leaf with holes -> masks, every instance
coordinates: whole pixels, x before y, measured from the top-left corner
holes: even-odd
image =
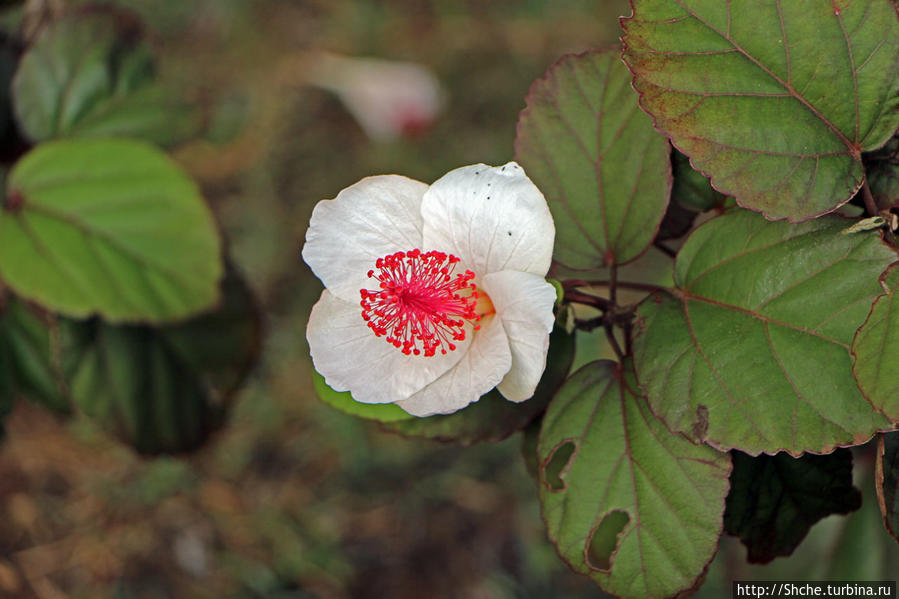
[[[178,100],[173,90],[164,90],[156,83],[152,49],[145,39],[138,17],[123,11],[104,8],[70,14],[48,25],[24,54],[13,81],[12,90],[15,112],[24,132],[32,142],[65,137],[132,136],[166,146],[176,145],[199,132],[200,116],[196,109]]]
[[[126,325],[117,327],[96,319],[84,322],[62,321],[59,326],[63,360],[62,368],[74,403],[92,419],[141,453],[153,454],[188,451],[198,448],[223,422],[234,395],[257,358],[260,345],[260,321],[252,295],[246,285],[234,272],[223,283],[223,303],[213,311],[180,324],[158,327]]]
[[[807,454],[796,459],[784,453],[751,457],[741,452],[732,452],[733,470],[730,478],[731,486],[724,516],[725,531],[740,538],[747,549],[747,560],[751,563],[768,563],[776,557],[790,555],[805,537],[812,525],[829,514],[848,514],[861,506],[861,492],[852,485],[852,453],[845,448],[828,455]]]
[[[697,446],[678,435],[672,434],[651,413],[645,399],[634,393],[636,386],[632,371],[608,360],[590,363],[575,373],[557,393],[544,418],[537,447],[540,464],[540,500],[549,535],[559,552],[575,571],[588,575],[606,591],[620,597],[668,597],[694,586],[716,551],[728,487],[730,457],[705,446]]]
[[[878,441],[875,480],[878,501],[886,529],[899,542],[899,431],[880,435]]]
[[[185,317],[210,306],[215,301],[222,269],[219,238],[211,215],[194,183],[168,157],[152,146],[129,140],[85,140],[51,141],[38,146],[18,162],[7,179],[7,198],[0,216],[0,273],[5,283],[17,293],[48,308],[76,318],[98,313],[109,321],[162,321]]]
[[[853,372],[862,392],[872,405],[894,422],[899,422],[899,372],[897,372],[897,356],[899,356],[899,262],[884,272],[880,280],[886,293],[876,299],[864,324],[858,331],[852,343]]]
[[[671,181],[668,142],[653,130],[650,120],[639,109],[630,85],[630,77],[616,50],[565,57],[550,68],[545,77],[534,83],[527,98],[527,105],[519,117],[515,147],[516,159],[547,198],[557,231],[553,258],[569,268],[588,269],[628,262],[643,253],[651,243],[665,212]]]
[[[832,215],[797,225],[767,221],[760,215],[739,209],[711,220],[693,232],[679,252],[675,265],[675,288],[669,293],[656,293],[638,306],[634,354],[637,374],[654,412],[673,430],[723,449],[737,448],[754,455],[785,450],[795,456],[805,451],[829,452],[833,447],[860,444],[890,423],[863,398],[852,375],[849,344],[881,289],[876,278],[898,255],[873,231],[842,235],[848,221]]]
[[[544,411],[550,400],[569,372],[575,354],[575,336],[557,324],[551,333],[546,368],[532,398],[520,403],[509,402],[495,389],[484,395],[475,403],[453,414],[399,420],[381,426],[386,430],[406,435],[457,443],[464,445],[485,441],[494,442],[502,440],[526,426]]]
[[[715,189],[735,197],[742,206],[764,213],[769,219],[806,220],[834,210],[852,197],[865,177],[860,153],[880,148],[899,127],[899,19],[890,0],[820,0],[704,2],[693,0],[632,0],[633,16],[623,19],[625,51],[623,56],[633,74],[641,105],[681,151],[690,156],[695,167],[710,175]]]

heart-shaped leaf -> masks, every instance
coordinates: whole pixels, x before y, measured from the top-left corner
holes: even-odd
[[[828,455],[807,454],[795,459],[784,453],[751,457],[741,452],[732,452],[733,470],[730,478],[731,486],[724,518],[724,528],[729,534],[739,537],[747,548],[747,560],[751,563],[768,563],[776,557],[790,555],[804,538],[813,524],[829,514],[848,514],[861,506],[861,492],[852,485],[852,453],[845,449],[839,449]]]
[[[575,354],[575,336],[567,332],[557,324],[551,334],[546,368],[532,398],[520,403],[509,402],[496,390],[492,390],[475,403],[455,413],[421,418],[405,419],[382,425],[384,429],[405,435],[458,443],[464,445],[485,441],[494,442],[502,440],[525,427],[545,409],[553,395],[568,375]]]
[[[694,0],[633,0],[633,16],[623,19],[625,51],[623,56],[633,73],[641,105],[681,151],[690,156],[695,167],[711,176],[714,187],[748,208],[762,212],[770,219],[805,220],[834,210],[853,196],[865,178],[860,153],[880,148],[899,127],[899,86],[899,19],[890,0],[831,1],[823,0],[700,2]]]
[[[754,455],[785,450],[796,456],[806,451],[827,452],[835,447],[860,444],[890,423],[863,398],[852,375],[849,344],[881,289],[876,277],[897,257],[876,232],[843,233],[851,221],[833,216],[795,225],[784,222],[769,223],[760,215],[739,209],[709,221],[694,231],[680,250],[675,265],[675,290],[653,295],[639,305],[634,344],[635,366],[653,411],[673,430],[723,449],[737,448]]]
[[[23,55],[12,86],[15,111],[23,131],[32,142],[61,137],[136,136],[165,146],[174,145],[196,134],[200,124],[199,111],[178,100],[173,90],[163,90],[156,85],[152,49],[144,39],[141,25],[136,16],[121,10],[97,9],[68,15],[48,25]]]
[[[897,371],[899,352],[899,262],[890,267],[881,277],[881,282],[886,293],[876,299],[865,322],[858,331],[852,344],[853,371],[861,391],[872,404],[892,421],[899,422],[899,375]]]
[[[553,259],[570,268],[587,269],[625,263],[639,256],[651,244],[665,211],[671,184],[669,146],[664,138],[654,131],[650,120],[639,109],[630,85],[630,76],[614,50],[565,57],[550,68],[545,77],[534,83],[527,98],[527,106],[520,114],[515,145],[516,159],[547,198],[557,230]]]
[[[730,457],[705,446],[697,446],[669,431],[651,413],[645,399],[634,393],[636,386],[631,370],[609,361],[596,361],[577,371],[556,394],[544,418],[538,444],[542,512],[551,538],[561,555],[575,571],[589,576],[606,591],[620,597],[668,597],[693,586],[716,551],[719,538],[730,469]]]
[[[260,321],[250,291],[239,277],[232,273],[223,284],[223,303],[216,310],[181,324],[157,328],[141,325],[114,326],[97,319],[84,322],[62,321],[59,328],[64,372],[73,401],[86,414],[139,452],[152,454],[189,451],[197,448],[222,424],[231,400],[257,356],[260,345]]]
[[[875,483],[878,500],[886,529],[899,542],[899,431],[880,435],[878,442]]]
[[[211,215],[195,184],[165,155],[152,146],[132,140],[85,140],[51,141],[38,146],[16,164],[7,181],[8,192],[4,208],[0,213],[0,276],[17,293],[52,310],[77,318],[97,313],[111,321],[163,321],[184,317],[210,306],[215,301],[222,269],[219,238]]]

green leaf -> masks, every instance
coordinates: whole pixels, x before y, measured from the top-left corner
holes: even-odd
[[[668,597],[693,586],[716,551],[721,529],[731,458],[706,446],[697,446],[667,430],[662,422],[653,417],[645,400],[633,392],[637,387],[631,370],[609,361],[596,361],[577,371],[556,394],[545,415],[538,444],[542,512],[550,537],[562,557],[575,571],[589,576],[606,591],[619,597]]]
[[[215,300],[222,269],[219,238],[211,215],[195,184],[162,152],[141,142],[114,139],[55,141],[39,145],[16,164],[7,181],[7,200],[0,216],[0,274],[13,291],[50,309],[75,318],[97,313],[110,321],[162,321],[185,317],[210,306]]]
[[[355,401],[349,391],[339,392],[332,389],[326,384],[323,376],[313,369],[313,381],[316,393],[321,400],[336,409],[347,414],[362,418],[386,423],[416,418],[394,404],[367,404]]]
[[[260,334],[259,319],[251,293],[240,279],[234,273],[223,285],[223,304],[215,310],[178,325],[157,328],[146,326],[114,326],[97,319],[84,322],[60,321],[63,368],[73,401],[85,414],[141,453],[151,454],[189,451],[197,448],[222,424],[234,395],[258,355]]]
[[[886,530],[899,542],[899,431],[880,435],[878,441],[875,480],[878,501]]]
[[[0,317],[0,397],[13,398],[21,394],[28,399],[33,400],[56,412],[65,413],[70,409],[68,401],[60,387],[61,377],[58,364],[55,359],[51,333],[47,320],[13,297],[7,297]]]
[[[890,424],[863,398],[852,376],[849,344],[880,290],[877,277],[897,256],[874,231],[841,236],[847,220],[832,216],[796,225],[783,222],[768,223],[762,216],[741,209],[713,219],[694,231],[678,254],[675,266],[675,288],[670,293],[656,293],[640,304],[635,328],[634,357],[638,377],[655,412],[672,430],[723,449],[737,448],[754,455],[785,450],[794,456],[806,451],[827,452],[835,447],[860,444]]]
[[[831,514],[845,514],[857,510],[861,504],[861,492],[852,485],[852,453],[845,448],[828,455],[807,454],[797,459],[783,453],[751,457],[741,452],[732,452],[733,468],[730,479],[731,486],[724,516],[725,531],[740,538],[747,549],[747,560],[751,563],[768,563],[776,557],[791,555],[816,522]]]
[[[555,222],[557,232],[553,258],[569,268],[586,269],[625,263],[639,256],[651,244],[667,206],[671,182],[669,147],[665,139],[654,131],[650,120],[639,109],[630,85],[630,76],[614,50],[565,57],[550,68],[545,77],[534,83],[527,98],[527,106],[519,117],[515,149],[516,158],[546,197]]]
[[[495,442],[503,439],[526,426],[544,411],[553,395],[568,375],[575,354],[575,336],[566,332],[563,327],[556,325],[551,333],[546,368],[532,398],[520,403],[509,402],[495,389],[482,396],[480,400],[452,414],[402,420],[381,426],[387,430],[407,435],[468,445],[484,441]]]
[[[145,39],[138,18],[121,10],[104,9],[70,14],[48,25],[22,57],[12,88],[15,111],[24,133],[34,142],[63,137],[133,136],[167,146],[174,145],[197,134],[200,123],[199,112],[180,100],[174,90],[163,90],[156,85],[152,49]]]
[[[882,210],[887,210],[893,207],[899,206],[899,137],[894,137],[880,150],[864,156],[867,180],[877,207]]]
[[[860,154],[883,146],[899,125],[899,87],[899,19],[891,0],[756,2],[700,2],[696,0],[633,0],[633,16],[623,19],[625,51],[623,57],[634,74],[634,83],[642,107],[680,150],[691,157],[694,167],[711,176],[713,186],[747,208],[764,213],[769,219],[805,220],[834,210],[853,196],[865,177]]]
[[[708,178],[692,168],[688,157],[675,149],[672,153],[673,171],[673,182],[671,196],[672,204],[676,203],[689,210],[700,212],[716,209],[722,209],[728,204],[728,197],[720,193],[712,187]]]
[[[873,406],[893,422],[899,422],[899,372],[897,372],[897,356],[899,356],[899,263],[893,265],[880,277],[885,293],[874,301],[867,319],[859,329],[852,343],[853,373],[863,394]]]

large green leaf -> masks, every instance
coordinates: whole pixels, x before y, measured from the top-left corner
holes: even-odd
[[[6,297],[0,316],[0,397],[11,398],[22,395],[58,412],[67,412],[70,406],[61,388],[61,376],[52,341],[51,331],[46,318],[25,306],[22,302],[12,297]]]
[[[197,448],[222,424],[232,398],[257,357],[260,344],[260,322],[252,296],[242,280],[233,273],[223,284],[223,303],[216,310],[181,324],[157,328],[146,326],[114,326],[95,318],[86,322],[64,321],[60,323],[63,369],[73,401],[87,415],[141,453],[181,452]]]
[[[154,147],[131,140],[82,140],[44,142],[17,163],[7,181],[7,200],[0,214],[0,276],[15,292],[63,314],[80,317],[96,313],[111,321],[162,321],[183,317],[208,307],[215,301],[222,270],[219,238],[212,217],[195,184],[171,160]]]
[[[880,148],[899,126],[899,89],[896,84],[899,67],[899,20],[891,0],[807,0],[773,1],[633,0],[633,16],[622,20],[626,48],[623,56],[634,74],[634,83],[642,106],[681,151],[690,156],[695,167],[710,175],[715,188],[736,198],[741,205],[763,213],[769,218],[799,221],[827,213],[849,200],[861,185],[864,175],[860,153]]]
[[[382,425],[384,429],[406,435],[458,443],[465,445],[485,441],[499,441],[525,427],[545,409],[553,395],[568,375],[575,354],[575,336],[567,332],[557,324],[551,334],[546,368],[532,398],[522,403],[509,402],[497,390],[492,390],[475,403],[455,413],[421,418],[405,419]]]
[[[650,245],[665,212],[671,183],[669,147],[665,139],[654,131],[650,120],[639,109],[630,85],[630,77],[617,52],[612,50],[565,57],[550,68],[545,77],[534,83],[527,98],[527,106],[520,115],[515,146],[516,158],[547,198],[557,229],[553,259],[571,268],[585,269],[624,263],[636,258]]]
[[[54,22],[45,28],[23,56],[13,82],[14,107],[23,131],[33,142],[62,137],[131,136],[168,146],[185,140],[198,132],[200,123],[199,112],[180,100],[174,90],[165,90],[156,85],[152,49],[145,39],[137,17],[119,10],[105,9],[73,13]]]
[[[883,517],[884,524],[887,531],[899,542],[899,431],[880,435],[878,440],[875,483],[878,501]]]
[[[678,435],[672,434],[651,413],[645,399],[634,393],[636,386],[631,370],[609,361],[596,361],[577,371],[556,394],[545,415],[538,444],[542,511],[550,537],[563,557],[575,571],[591,576],[605,591],[620,597],[668,597],[693,586],[716,551],[728,487],[729,456],[705,446],[697,446]]]
[[[892,421],[899,422],[899,374],[896,369],[899,352],[899,263],[892,266],[882,275],[881,279],[885,294],[876,299],[864,324],[858,331],[852,344],[853,371],[861,391],[872,404]]]
[[[783,452],[774,456],[762,455],[753,458],[741,452],[732,452],[733,470],[730,478],[731,486],[724,517],[725,532],[739,537],[747,548],[747,560],[752,563],[768,563],[776,557],[790,555],[805,537],[812,525],[829,514],[846,514],[859,508],[861,504],[861,492],[852,485],[852,453],[847,449],[839,449],[828,455],[807,454],[795,459]]]
[[[737,448],[754,455],[785,450],[795,456],[805,451],[826,452],[837,446],[860,444],[890,423],[863,398],[852,375],[849,344],[881,289],[876,278],[897,257],[876,232],[841,234],[852,221],[831,216],[796,225],[768,222],[760,215],[740,209],[711,220],[694,231],[680,251],[675,264],[675,288],[669,293],[656,293],[639,305],[634,346],[636,370],[653,410],[673,430],[723,449]]]

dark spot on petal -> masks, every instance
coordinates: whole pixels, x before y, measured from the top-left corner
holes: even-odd
[[[508,236],[512,236],[512,232],[510,231],[506,232],[508,233]]]

